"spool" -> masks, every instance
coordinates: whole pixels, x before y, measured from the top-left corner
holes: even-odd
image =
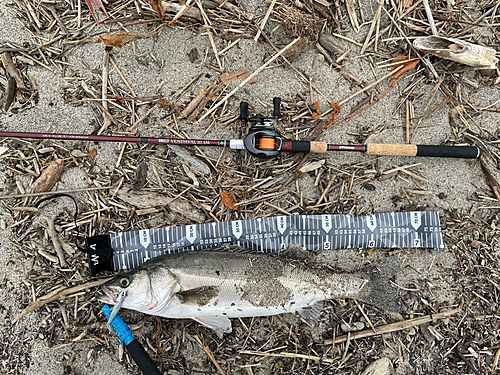
[[[264,150],[274,150],[275,148],[275,143],[276,143],[274,138],[260,138],[259,141],[259,149]]]

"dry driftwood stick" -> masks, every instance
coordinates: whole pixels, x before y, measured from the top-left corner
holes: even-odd
[[[43,6],[48,9],[49,9],[52,14],[56,20],[63,34],[68,35],[69,35],[69,33],[63,22],[59,16],[56,10],[55,5],[51,4],[45,4],[44,2]]]
[[[255,35],[254,41],[257,42],[261,34],[261,33],[265,26],[270,15],[277,0],[272,0],[272,1],[268,9],[264,18],[261,23],[260,27],[257,32],[256,37]]]
[[[389,18],[398,31],[405,40],[412,50],[413,50],[420,60],[424,62],[424,63],[429,69],[431,71],[435,78],[439,78],[439,76],[431,63],[428,59],[424,59],[421,55],[417,49],[415,49],[413,45],[399,25],[394,19],[388,11],[383,7],[382,8],[382,9],[386,14]]]
[[[33,8],[30,3],[30,1],[25,1],[26,7],[27,5],[28,10],[34,21],[39,30],[43,28],[43,27]]]
[[[102,187],[88,188],[82,189],[66,190],[62,191],[46,192],[34,193],[24,194],[10,195],[0,196],[0,200],[6,199],[17,198],[35,197],[47,195],[62,194],[68,194],[80,192],[84,192],[98,190],[103,190],[115,188],[112,186],[108,186],[106,187]]]
[[[40,298],[34,303],[22,311],[12,322],[13,324],[19,321],[23,317],[28,314],[51,302],[61,299],[83,290],[92,288],[100,286],[113,278],[114,277],[92,281],[87,283],[70,288],[63,287],[59,288],[48,294]]]
[[[315,46],[321,54],[324,55],[328,62],[341,72],[344,76],[358,84],[358,85],[363,86],[363,81],[362,81],[343,68],[342,66],[334,61],[326,50],[318,43],[317,42]]]
[[[381,9],[384,3],[381,1],[379,4],[378,8],[374,17],[371,24],[369,31],[362,48],[359,55],[363,55],[368,46],[370,39],[375,28],[380,18],[381,14]]]
[[[459,308],[449,311],[425,316],[389,324],[379,327],[375,327],[377,331],[375,332],[371,329],[358,332],[350,332],[350,336],[351,340],[369,337],[373,336],[397,331],[420,325],[436,320],[446,318],[452,316],[461,311],[462,309]],[[324,344],[329,345],[333,343],[340,343],[346,341],[348,336],[344,335],[335,338],[335,340],[331,339],[325,341]]]
[[[401,65],[376,81],[367,86],[353,94],[347,98],[338,103],[340,104],[338,105],[342,105],[344,104],[356,96],[368,90],[382,81],[386,79],[391,76],[404,67],[405,66]]]
[[[64,254],[59,238],[58,234],[55,227],[55,216],[51,216],[49,217],[45,217],[48,226],[47,228],[49,235],[51,239],[57,255],[59,259],[60,266],[62,267],[66,267],[67,263],[65,259]]]
[[[269,60],[265,63],[234,89],[229,93],[201,117],[197,120],[197,124],[214,112],[217,108],[223,104],[231,97],[241,88],[255,76],[258,74],[270,64],[285,52],[296,43],[301,39],[297,38],[290,43],[281,50]]]
[[[500,200],[500,173],[498,169],[494,168],[488,157],[484,153],[480,159],[483,169],[487,177],[491,187],[497,199]]]
[[[244,18],[248,20],[252,20],[254,16],[253,14],[247,11],[241,7],[235,5],[228,1],[220,0],[214,0],[214,2],[218,4],[221,8],[225,9],[235,14],[240,15]]]
[[[208,95],[213,88],[215,84],[206,84],[200,91],[196,96],[181,113],[181,117],[188,117],[198,106],[202,100],[204,98]]]
[[[102,107],[108,112],[107,92],[108,82],[108,69],[110,57],[110,49],[106,46],[104,53],[103,59],[102,78]],[[104,127],[105,128],[110,125],[110,120],[105,112],[103,115]]]
[[[428,0],[423,0],[423,2],[427,17],[430,25],[431,31],[433,35],[438,35],[438,32],[435,23]]]
[[[162,4],[165,10],[166,11],[172,13],[177,13],[181,10],[182,6],[178,4],[170,2],[162,1]],[[185,12],[184,15],[185,16],[199,20],[203,20],[201,14],[199,10],[194,8],[192,8]]]
[[[334,363],[334,359],[328,358],[323,358],[316,356],[308,355],[297,353],[283,352],[279,353],[265,352],[248,350],[244,350],[239,352],[241,354],[254,355],[256,356],[271,357],[294,358],[305,359],[324,362],[329,363]]]
[[[352,0],[346,0],[345,3],[349,18],[351,22],[351,24],[355,33],[359,33],[360,29],[355,10],[354,5],[354,1]]]
[[[221,85],[214,83],[211,89],[205,97],[203,97],[199,104],[189,116],[187,119],[189,121],[194,121],[203,110],[208,104],[210,101],[215,102],[216,98],[218,98],[219,94],[222,89]]]
[[[9,77],[7,81],[7,86],[5,91],[4,96],[0,101],[0,106],[4,106],[4,110],[8,112],[8,110],[15,99],[17,88],[16,81],[13,77]]]
[[[225,373],[216,360],[211,351],[209,347],[203,344],[199,336],[195,336],[195,338],[198,343],[208,356],[217,369],[220,373],[221,375],[225,375]]]
[[[26,86],[25,86],[22,78],[9,53],[10,52],[4,52],[2,55],[2,61],[5,68],[9,76],[15,79],[18,88],[26,90]]]
[[[50,191],[54,186],[61,176],[64,168],[63,163],[63,159],[58,159],[54,161],[45,169],[34,183],[33,186],[33,193],[41,193]]]
[[[413,45],[418,50],[432,54],[442,58],[454,61],[463,64],[481,69],[496,69],[496,64],[498,60],[495,56],[497,50],[494,49],[471,43],[454,38],[449,38],[437,36],[428,36],[424,37],[420,37],[414,40]]]

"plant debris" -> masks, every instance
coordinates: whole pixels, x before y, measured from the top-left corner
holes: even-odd
[[[247,2],[213,0],[172,2],[153,0],[95,2],[14,0],[5,7],[29,36],[26,42],[0,40],[0,116],[2,130],[11,128],[11,118],[22,117],[43,104],[63,113],[63,108],[88,108],[96,115],[85,125],[87,133],[136,137],[157,136],[209,139],[225,135],[240,140],[247,132],[239,122],[238,104],[253,89],[279,92],[283,72],[290,72],[301,87],[282,95],[282,116],[276,127],[285,139],[308,140],[338,138],[350,146],[385,140],[411,143],[432,127],[444,145],[474,145],[483,148],[482,168],[464,196],[451,198],[447,161],[434,161],[443,176],[429,175],[420,163],[392,158],[362,158],[315,155],[283,155],[271,160],[256,159],[241,150],[209,152],[206,148],[119,143],[116,150],[85,142],[52,140],[2,139],[0,153],[2,174],[0,227],[9,237],[7,268],[16,268],[16,274],[0,274],[0,289],[10,298],[0,302],[0,373],[25,374],[34,363],[33,348],[46,345],[65,373],[79,373],[75,357],[82,357],[86,372],[103,353],[131,373],[138,369],[107,329],[94,294],[107,279],[88,279],[88,256],[74,249],[88,236],[154,228],[284,215],[373,214],[379,199],[401,211],[440,209],[446,251],[435,252],[425,249],[351,249],[317,257],[326,266],[354,271],[365,265],[386,263],[399,269],[399,278],[391,281],[404,303],[405,311],[397,315],[351,300],[328,301],[321,314],[320,327],[310,327],[292,314],[234,320],[233,331],[222,340],[193,322],[167,320],[123,310],[122,315],[162,372],[170,375],[201,373],[242,374],[359,374],[380,366],[400,373],[429,374],[496,373],[500,360],[500,271],[499,131],[493,125],[499,122],[498,97],[477,105],[480,90],[498,91],[500,74],[493,64],[481,70],[425,53],[414,41],[432,34],[462,43],[482,46],[491,62],[497,62],[491,50],[500,44],[500,11],[497,0],[467,3],[405,0],[388,3],[347,0],[274,0],[254,6]],[[187,38],[205,38],[205,44],[192,45],[171,64],[159,58],[164,43],[186,43]],[[55,188],[76,196],[79,215],[63,199],[35,208],[33,203]],[[147,98],[129,77],[134,70],[159,73]],[[65,81],[59,93],[50,93],[38,85],[42,71]],[[162,74],[168,69],[188,78],[175,93],[165,83]],[[87,45],[101,49],[101,55],[72,60]],[[450,119],[442,129],[425,121],[443,113]],[[272,109],[270,98],[261,98],[254,111]],[[66,176],[76,175],[85,187],[68,186]],[[336,74],[327,88],[319,78],[326,71]],[[369,124],[349,120],[372,113]],[[58,127],[41,122],[36,125],[55,133]],[[190,72],[177,67],[182,59],[188,61]],[[479,167],[462,161],[453,168]],[[393,94],[396,106],[384,101]],[[251,55],[242,54],[251,42]],[[105,47],[92,44],[96,39],[105,43]],[[146,52],[137,46],[148,45]]]

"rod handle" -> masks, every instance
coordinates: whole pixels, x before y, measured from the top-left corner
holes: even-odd
[[[136,363],[141,371],[142,371],[144,375],[162,375],[151,358],[145,350],[143,346],[135,339],[130,343],[126,347],[133,359]]]
[[[279,97],[274,97],[273,100],[273,107],[274,105],[273,116],[275,118],[279,118],[280,116],[280,112],[281,98]]]
[[[300,153],[327,153],[327,143],[323,142],[307,141],[283,140],[280,150],[281,152]]]
[[[475,159],[479,158],[481,155],[481,149],[477,147],[465,146],[448,146],[426,145],[398,144],[366,144],[367,149],[366,153],[372,155],[384,155],[407,156],[436,157],[462,158]]]
[[[243,122],[247,122],[248,120],[248,103],[246,102],[240,102],[240,120]]]

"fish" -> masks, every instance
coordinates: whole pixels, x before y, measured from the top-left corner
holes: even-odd
[[[292,246],[276,255],[248,252],[210,251],[187,252],[157,257],[103,284],[98,300],[111,305],[119,303],[121,307],[147,314],[173,319],[191,319],[213,330],[221,337],[232,330],[230,319],[274,315],[285,313],[298,313],[308,325],[318,325],[323,300],[351,298],[391,311],[400,312],[401,304],[397,292],[390,284],[389,278],[373,266],[354,272],[336,272],[316,262],[310,251]]]

